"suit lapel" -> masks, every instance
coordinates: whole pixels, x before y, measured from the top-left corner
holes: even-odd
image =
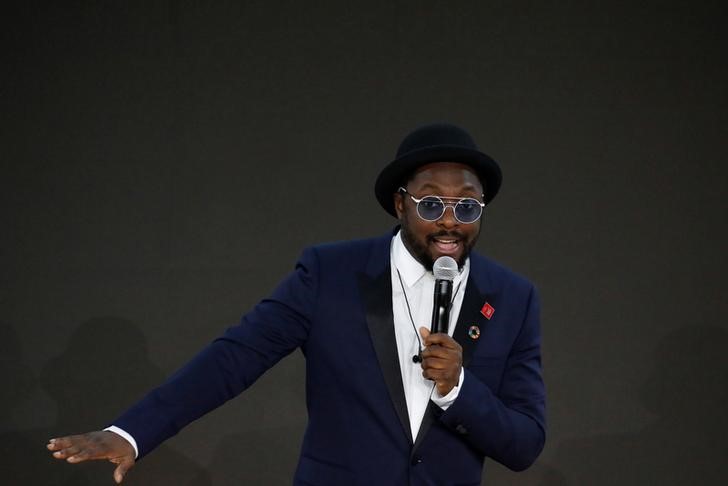
[[[376,249],[370,261],[369,272],[359,274],[359,286],[366,310],[366,318],[370,335],[389,394],[405,435],[411,444],[411,436],[409,420],[401,374],[393,321],[392,300],[391,269],[389,251],[390,235],[386,245],[382,245]],[[387,262],[382,269],[382,261]]]
[[[453,334],[453,338],[461,345],[463,356],[463,367],[467,367],[478,340],[469,337],[469,329],[473,326],[482,327],[487,322],[484,316],[479,312],[486,301],[486,295],[481,292],[473,278],[473,269],[472,267],[456,327]]]

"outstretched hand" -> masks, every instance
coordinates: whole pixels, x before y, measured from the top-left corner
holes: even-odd
[[[50,439],[47,448],[53,452],[53,457],[72,463],[77,463],[89,460],[101,460],[105,459],[117,465],[113,476],[117,484],[122,482],[125,475],[135,464],[135,450],[129,442],[117,434],[107,431],[95,431],[88,433]]]
[[[423,377],[435,381],[438,393],[444,397],[458,384],[462,365],[462,347],[449,335],[442,333],[432,334],[426,327],[419,327],[425,348],[422,353],[422,359]]]

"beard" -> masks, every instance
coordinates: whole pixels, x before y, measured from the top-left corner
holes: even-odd
[[[456,238],[463,244],[463,251],[456,261],[460,271],[462,269],[478,237],[472,239],[472,241],[468,241],[462,233],[458,231],[441,231],[427,235],[424,239],[419,239],[412,231],[406,214],[402,216],[401,227],[401,234],[404,245],[413,257],[424,266],[427,271],[433,272],[434,259],[429,250],[429,244],[435,238],[451,237]]]

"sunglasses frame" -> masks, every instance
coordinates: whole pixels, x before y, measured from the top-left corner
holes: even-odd
[[[416,210],[418,217],[425,221],[432,222],[437,221],[443,217],[448,207],[452,207],[454,217],[460,224],[472,224],[478,221],[482,216],[485,203],[478,200],[472,197],[465,197],[461,198],[451,197],[446,197],[434,195],[426,195],[419,199],[410,193],[403,187],[399,187],[398,191],[399,193],[408,195],[416,205]],[[477,217],[472,221],[466,222],[459,219],[456,212],[456,207],[464,201],[473,201],[480,206],[480,212]],[[442,205],[442,211],[438,217],[434,219],[428,219],[422,216],[420,212],[420,203],[427,198],[436,198]]]

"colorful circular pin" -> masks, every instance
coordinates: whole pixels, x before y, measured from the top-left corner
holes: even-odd
[[[480,331],[478,326],[474,325],[473,325],[469,327],[468,331],[468,335],[471,339],[475,340],[479,338],[480,336]]]

